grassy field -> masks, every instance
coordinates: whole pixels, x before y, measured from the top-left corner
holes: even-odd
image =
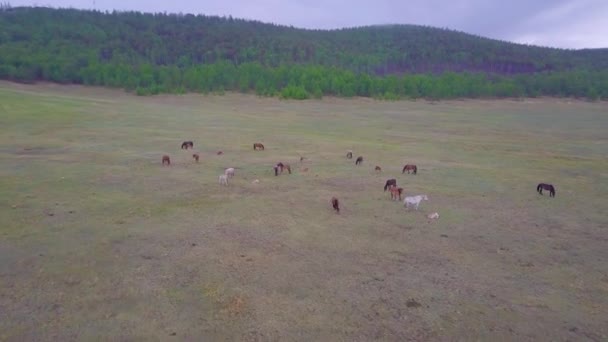
[[[549,99],[517,101],[380,102],[364,99],[297,102],[232,94],[137,97],[113,90],[68,86],[0,84],[0,341],[130,340],[265,341],[547,340],[606,341],[608,334],[608,104]],[[381,190],[387,178],[396,178],[407,194],[428,194],[419,211],[407,211]],[[541,196],[534,190],[539,181],[556,185],[557,197]],[[295,172],[275,177],[270,167],[279,161],[290,163]],[[238,168],[228,187],[220,187],[217,177],[227,167]],[[202,159],[197,165],[180,143],[192,139]],[[362,167],[344,157],[348,148],[365,158]],[[419,165],[418,175],[400,174],[405,162]],[[332,195],[342,200],[342,214],[333,213],[329,201]],[[266,151],[252,151],[252,142],[264,142]],[[171,167],[161,166],[161,155],[171,155]],[[425,215],[437,211],[441,218],[430,223]],[[373,171],[375,164],[383,168],[381,175]]]

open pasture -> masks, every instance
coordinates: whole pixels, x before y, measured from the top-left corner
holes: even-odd
[[[0,341],[131,340],[281,341],[458,340],[554,340],[600,341],[608,339],[608,113],[606,104],[549,99],[514,101],[379,102],[367,99],[306,101],[300,102],[233,94],[138,97],[107,89],[46,85],[19,85],[2,82],[0,92]],[[405,196],[427,194],[418,211],[406,209],[382,189],[388,178],[396,178]],[[556,197],[538,195],[536,185],[542,182],[556,185]],[[229,166],[236,170],[227,187],[218,184],[218,176]],[[279,162],[290,163],[293,173],[274,176],[272,166]],[[400,173],[406,162],[418,165],[417,175]],[[340,215],[330,205],[332,195],[340,199]],[[195,149],[180,149],[181,143],[192,139]],[[171,166],[160,165],[163,154],[171,155]],[[253,142],[263,142],[265,150],[253,151]],[[364,156],[363,165],[355,166],[357,156]],[[353,150],[353,159],[346,159],[346,150]],[[438,211],[437,221],[425,216]],[[192,158],[193,152],[201,155],[198,164]]]

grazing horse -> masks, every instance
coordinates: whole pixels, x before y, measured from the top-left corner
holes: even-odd
[[[390,186],[396,186],[397,184],[396,179],[388,179],[385,184],[384,189],[385,192]]]
[[[391,195],[391,199],[393,200],[397,200],[401,201],[402,199],[403,188],[398,188],[395,186],[390,186],[389,188]]]
[[[427,195],[419,195],[415,196],[405,197],[404,202],[404,206],[408,209],[410,205],[414,205],[416,210],[418,210],[418,208],[422,200],[427,200],[428,202],[428,198]]]
[[[331,199],[331,203],[334,210],[339,214],[340,212],[339,204],[339,200],[335,197],[332,197]]]
[[[223,153],[224,152],[220,150],[219,152],[218,150],[216,154],[218,155],[222,155]]]
[[[184,141],[181,146],[181,149],[184,149],[193,148],[193,142],[191,141]]]
[[[403,167],[402,174],[406,171],[407,171],[409,175],[411,170],[414,173],[412,174],[417,174],[417,166],[412,164],[408,164]]]
[[[305,159],[305,157],[301,156],[300,159],[301,164]]]
[[[542,190],[546,190],[550,192],[550,197],[555,197],[555,188],[552,184],[540,183],[537,187],[537,192],[542,195]]]
[[[353,155],[353,152],[350,150],[348,150],[346,155],[347,159],[352,159]]]
[[[429,214],[427,216],[428,219],[437,219],[439,218],[439,214],[436,212]]]
[[[382,171],[381,167],[379,166],[375,166],[375,171],[379,173]]]
[[[263,144],[261,143],[254,143],[253,145],[253,149],[256,150],[264,150],[265,148]]]
[[[223,174],[219,176],[219,183],[220,185],[224,185],[227,186],[228,184],[228,179],[227,175]]]
[[[224,173],[227,177],[234,177],[235,171],[235,169],[233,168],[227,168]]]
[[[291,169],[289,164],[284,164],[281,162],[279,162],[276,166],[279,170],[281,174],[285,168],[286,169],[287,169],[290,175],[291,173]]]
[[[162,158],[162,164],[165,165],[165,164],[169,165],[171,164],[170,159],[171,158],[167,155],[163,155]]]
[[[199,154],[195,154],[197,153],[193,154],[192,156],[196,162],[199,162],[199,158],[200,158]]]
[[[364,157],[360,156],[356,159],[356,163],[354,164],[358,165],[362,164],[363,160],[363,158]]]

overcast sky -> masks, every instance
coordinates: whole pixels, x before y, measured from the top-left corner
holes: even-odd
[[[226,15],[306,28],[333,28],[381,24],[418,24],[457,30],[497,39],[546,46],[569,48],[587,48],[608,47],[608,0],[331,0],[172,0],[168,1],[148,0],[7,0],[12,6],[35,5],[58,7],[91,8],[103,10],[136,10],[150,12],[186,13],[216,15]]]

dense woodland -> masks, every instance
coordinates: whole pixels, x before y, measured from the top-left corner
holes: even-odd
[[[162,93],[243,91],[262,95],[301,99],[331,95],[347,97],[362,96],[388,99],[409,98],[452,98],[561,96],[608,100],[608,49],[568,50],[530,46],[499,41],[444,29],[409,25],[391,25],[329,30],[307,30],[227,17],[110,12],[25,7],[13,8],[7,5],[0,5],[0,79],[24,82],[46,81],[119,87],[144,95]]]

